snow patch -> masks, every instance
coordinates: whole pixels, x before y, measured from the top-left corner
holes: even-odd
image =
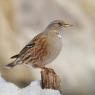
[[[15,85],[15,84],[5,81],[1,76],[0,74],[0,95],[61,95],[59,91],[58,90],[46,89],[42,89],[40,85],[40,81],[36,81],[30,82],[32,83],[28,86],[24,88],[20,88]]]

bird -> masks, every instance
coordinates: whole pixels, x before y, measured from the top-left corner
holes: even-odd
[[[61,50],[63,45],[62,44],[63,31],[65,27],[73,26],[71,25],[66,23],[62,20],[55,20],[53,21],[47,26],[45,30],[37,35],[22,49],[18,54],[11,57],[11,59],[14,59],[14,61],[6,65],[6,67],[7,67],[11,68],[16,66],[17,65],[24,64],[28,64],[36,68],[45,68],[46,65],[50,63],[54,60],[56,59],[56,58],[59,54]]]

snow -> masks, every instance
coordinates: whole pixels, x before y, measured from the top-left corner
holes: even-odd
[[[19,95],[19,88],[17,86],[12,83],[6,82],[0,75],[0,95]]]
[[[42,89],[40,85],[40,81],[36,80],[38,81],[36,81],[30,82],[32,83],[28,86],[24,88],[20,88],[15,85],[15,84],[5,81],[1,76],[0,74],[0,95],[61,95],[59,91],[58,90],[46,89]]]

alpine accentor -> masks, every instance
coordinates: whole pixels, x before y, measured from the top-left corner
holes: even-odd
[[[61,50],[62,46],[62,38],[61,38],[63,33],[62,33],[63,31],[61,29],[67,26],[72,26],[63,22],[65,21],[60,20],[56,20],[54,21],[48,25],[46,29],[41,33],[39,34],[35,37],[21,50],[19,54],[16,55],[11,57],[12,59],[15,58],[15,59],[12,63],[5,65],[8,67],[13,67],[20,64],[31,64],[33,67],[44,68],[46,64],[50,63],[57,57]]]

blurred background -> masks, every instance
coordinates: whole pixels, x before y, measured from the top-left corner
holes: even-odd
[[[53,68],[60,77],[61,79],[61,87],[63,95],[95,95],[95,0],[0,0],[0,71],[2,75],[6,80],[14,83],[20,87],[24,87],[28,85],[31,81],[36,80],[40,80],[40,70],[31,68],[25,65],[17,66],[15,68],[8,70],[4,68],[4,65],[7,64],[12,61],[10,57],[18,53],[34,36],[43,31],[48,24],[52,21],[56,19],[62,19],[66,22],[74,25],[74,27],[68,29],[64,29],[63,48],[61,53],[56,60],[52,62],[53,63],[48,66],[52,68]]]

